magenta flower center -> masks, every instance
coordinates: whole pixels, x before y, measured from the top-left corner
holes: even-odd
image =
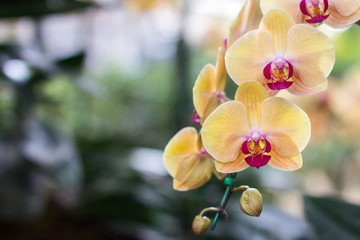
[[[329,14],[327,14],[328,6],[328,0],[301,0],[299,7],[300,7],[301,12],[310,18],[306,20],[306,22],[311,23],[319,23],[325,20],[329,17]]]
[[[273,90],[278,90],[285,89],[289,87],[293,84],[293,80],[291,78],[293,75],[293,67],[290,62],[281,57],[277,57],[275,60],[267,64],[263,70],[263,74],[266,79],[268,80],[267,83],[268,87]]]
[[[271,158],[271,156],[266,154],[271,152],[271,145],[264,135],[260,135],[260,133],[256,131],[255,130],[242,144],[242,145],[241,149],[243,154],[248,155],[244,158],[246,162],[249,166],[258,168],[267,164]]]

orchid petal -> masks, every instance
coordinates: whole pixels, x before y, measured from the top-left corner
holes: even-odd
[[[199,159],[199,154],[193,154],[179,163],[179,167],[177,169],[174,177],[173,186],[174,189],[183,191],[193,189],[201,186],[207,182],[211,178],[213,166],[213,161],[209,158],[205,158]]]
[[[341,15],[333,5],[330,5],[329,7],[330,15],[326,21],[325,22],[329,25],[335,28],[343,28],[348,26],[356,22],[360,19],[360,7],[357,8],[351,15],[347,16],[345,16]]]
[[[275,55],[283,55],[286,49],[287,43],[287,35],[290,28],[295,24],[292,18],[284,11],[280,9],[273,9],[266,13],[261,21],[259,28],[261,30],[267,31],[271,34],[273,41],[273,46]]]
[[[326,90],[328,83],[327,79],[326,79],[314,86],[308,86],[301,82],[302,81],[297,81],[295,80],[293,85],[288,88],[287,90],[291,93],[295,95],[307,95],[321,92],[325,90]],[[293,77],[294,79],[294,76]]]
[[[217,179],[221,180],[225,178],[226,174],[227,173],[222,173],[218,171],[217,170],[215,166],[215,164],[213,164],[213,171],[214,175],[218,178]]]
[[[292,17],[295,22],[296,23],[300,23],[304,22],[304,16],[299,9],[299,0],[261,0],[260,6],[262,11],[264,15],[271,10],[275,8],[279,8],[285,11]]]
[[[231,46],[227,51],[225,58],[225,62],[228,73],[232,79],[236,84],[241,85],[245,81],[250,79],[258,81],[262,84],[264,82],[263,69],[266,65],[274,59],[272,40],[271,35],[265,31],[253,30],[244,35],[235,42]]]
[[[246,114],[249,124],[250,129],[259,129],[261,122],[261,105],[264,100],[269,97],[269,96],[263,86],[257,82],[253,81],[247,81],[241,85],[238,89],[235,95],[235,100],[243,103],[246,109]]]
[[[294,66],[294,74],[297,73],[301,82],[308,86],[313,86],[318,84],[324,80],[330,73],[335,63],[335,52],[333,44],[330,38],[316,28],[302,24],[298,24],[291,28],[288,33],[288,43],[285,58]]]
[[[244,3],[244,4],[239,13],[231,25],[230,30],[228,42],[228,46],[230,46],[240,37],[249,31],[253,30],[257,28],[258,28],[262,15],[260,8],[260,0],[249,0]]]
[[[215,87],[217,92],[221,92],[225,89],[227,74],[225,67],[225,50],[223,47],[219,47],[218,52],[216,65],[215,76]]]
[[[209,98],[205,108],[203,112],[203,116],[201,118],[201,124],[203,124],[203,123],[210,114],[220,105],[226,101],[217,98],[217,94],[215,93],[214,92],[210,98]]]
[[[360,8],[360,0],[330,0],[330,6],[333,6],[339,14],[345,17],[352,15],[356,10]],[[331,12],[332,14],[332,11]]]
[[[303,163],[301,153],[299,153],[293,156],[288,157],[279,155],[279,153],[275,150],[277,149],[273,149],[271,153],[271,158],[267,165],[271,165],[269,166],[282,170],[289,171],[293,171],[298,169],[302,167]]]
[[[272,146],[275,147],[278,153],[283,156],[291,156],[295,155],[299,153],[299,149],[298,148],[295,144],[290,137],[283,133],[279,132],[275,132],[273,131],[266,135],[267,139],[271,142]]]
[[[226,162],[226,163],[218,161],[215,162],[215,166],[217,170],[218,171],[224,173],[232,173],[241,171],[245,169],[250,166],[245,162],[244,157],[244,153],[243,155],[240,151],[239,155],[236,160],[235,160],[231,162]]]
[[[245,160],[246,162],[249,166],[259,168],[266,165],[269,161],[271,158],[271,156],[270,155],[266,155],[262,154],[260,155],[252,155],[245,157]]]
[[[310,121],[306,113],[295,104],[285,99],[277,97],[273,97],[265,100],[262,105],[262,119],[261,121],[262,125],[260,131],[267,136],[276,133],[281,133],[287,135],[297,147],[300,152],[304,149],[308,142],[310,138]]]
[[[202,117],[203,113],[208,102],[210,98],[215,90],[215,68],[212,64],[208,64],[204,66],[204,67],[201,71],[195,83],[193,90],[193,100],[195,108],[199,116]]]
[[[192,127],[187,127],[180,130],[169,142],[166,146],[164,152],[164,159],[165,167],[171,176],[174,177],[177,169],[181,161],[186,158],[190,156],[199,152],[199,150],[197,147],[197,143],[198,135],[196,129]]]
[[[223,162],[230,162],[236,159],[240,151],[242,142],[243,142],[246,136],[250,134],[250,131],[246,117],[246,113],[244,105],[242,103],[235,101],[228,101],[219,106],[204,122],[201,133],[204,146],[207,152],[217,160]]]

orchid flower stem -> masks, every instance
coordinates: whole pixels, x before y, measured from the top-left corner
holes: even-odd
[[[226,221],[228,219],[228,215],[225,210],[225,208],[232,192],[231,190],[234,188],[233,186],[229,184],[227,187],[221,202],[219,208],[218,206],[219,211],[215,216],[214,220],[211,227],[211,230],[214,230],[218,221],[219,217],[221,212],[224,217]],[[234,180],[236,176],[236,173],[232,173],[229,178],[230,178],[235,182]]]
[[[208,207],[210,208],[206,208],[201,211],[199,215],[202,217],[205,212],[217,212],[217,213],[221,211],[219,208],[213,207]]]
[[[231,192],[233,193],[249,189],[249,186],[246,185],[242,185],[238,187],[232,189]]]

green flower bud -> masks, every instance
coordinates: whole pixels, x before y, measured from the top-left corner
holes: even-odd
[[[240,200],[240,209],[246,214],[250,216],[260,216],[260,215],[262,211],[262,196],[260,192],[256,189],[254,188],[249,188],[242,193]]]
[[[210,219],[205,216],[196,215],[193,221],[192,227],[193,231],[196,235],[199,235],[203,233],[207,230],[210,225]]]

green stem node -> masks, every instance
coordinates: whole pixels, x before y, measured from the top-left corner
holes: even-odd
[[[222,213],[226,221],[228,217],[228,216],[225,210],[225,208],[231,194],[231,190],[234,188],[235,182],[235,178],[237,173],[232,173],[230,176],[225,178],[224,183],[227,187],[221,202],[219,208],[217,208],[221,211],[219,212],[215,215],[215,217],[211,227],[211,230],[214,230],[219,219],[220,215],[220,213]]]

